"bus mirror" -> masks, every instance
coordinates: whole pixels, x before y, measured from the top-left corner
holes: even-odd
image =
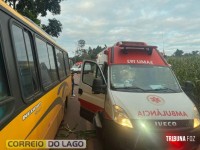
[[[95,78],[93,81],[92,90],[93,94],[98,94],[102,93],[105,94],[106,92],[106,86],[107,85],[103,84],[103,80],[98,78]]]

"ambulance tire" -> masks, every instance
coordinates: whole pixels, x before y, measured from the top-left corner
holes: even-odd
[[[123,150],[119,147],[119,143],[115,143],[111,142],[110,137],[109,139],[109,135],[108,137],[105,133],[102,140],[103,150]]]
[[[122,143],[120,139],[116,140],[117,136],[112,137],[114,136],[112,135],[111,137],[110,132],[113,132],[111,131],[110,130],[109,123],[108,125],[104,119],[103,118],[102,125],[103,123],[102,127],[103,125],[102,130],[102,138],[103,150],[133,150],[133,147],[124,147],[124,143],[123,142]],[[113,139],[115,140],[112,140]]]
[[[109,134],[108,132],[109,130],[107,127],[105,122],[103,118],[102,123],[102,140],[103,150],[121,150],[123,149],[120,149],[119,144],[120,143],[115,143],[110,139],[112,139]]]
[[[98,114],[102,125],[102,128],[101,128],[96,125],[96,121],[94,119],[93,123],[95,127],[96,131],[96,135],[98,139],[99,139],[102,144],[103,150],[111,150],[114,148],[112,147],[111,147],[109,142],[108,141],[106,137],[106,132],[104,126],[103,115],[100,111]]]
[[[116,150],[116,149],[112,147],[110,143],[105,139],[103,141],[103,150],[110,150],[115,149]]]
[[[113,149],[114,150],[115,148],[115,146],[114,148],[110,142],[110,140],[107,135],[105,130],[103,129],[105,129],[103,126],[102,131],[102,144],[103,150],[112,150]]]

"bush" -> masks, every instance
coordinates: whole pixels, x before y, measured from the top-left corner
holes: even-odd
[[[184,82],[187,81],[192,81],[194,85],[194,89],[192,94],[193,99],[199,104],[200,104],[200,56],[198,55],[196,56],[191,56],[173,57],[168,57],[168,60],[167,58],[168,63],[172,65],[171,67],[179,81],[182,86],[183,86]]]

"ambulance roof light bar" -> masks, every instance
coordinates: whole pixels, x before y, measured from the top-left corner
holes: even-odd
[[[123,42],[117,42],[115,45],[115,46],[119,46],[121,49],[123,53],[127,54],[128,52],[128,50],[142,50],[146,51],[148,55],[151,55],[154,48],[155,48],[156,50],[157,46],[150,46],[143,42],[127,42],[121,41]]]
[[[118,46],[122,47],[127,46],[125,47],[139,46],[147,46],[147,44],[143,42],[138,42],[124,41],[120,41],[118,42],[113,46]]]

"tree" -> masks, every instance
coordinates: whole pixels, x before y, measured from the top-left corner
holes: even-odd
[[[78,47],[80,47],[82,49],[85,45],[85,40],[82,40],[82,39],[78,41]]]
[[[184,52],[182,51],[184,50],[180,50],[178,49],[174,52],[173,56],[182,56]]]
[[[19,1],[16,7],[14,3],[13,6],[14,10],[16,8],[17,11],[24,16],[25,16],[30,19],[38,25],[40,26],[41,22],[38,18],[37,20],[39,14],[37,10],[37,5],[33,0],[29,0],[21,1],[17,0]]]
[[[193,54],[189,53],[184,53],[184,56],[191,56]]]
[[[42,28],[49,34],[55,37],[58,37],[59,36],[61,31],[62,31],[62,24],[59,22],[61,21],[59,21],[54,18],[53,19],[49,19],[48,18],[49,22],[48,26],[44,25],[42,25]]]
[[[192,51],[192,55],[198,55],[199,51],[197,49],[196,51]]]
[[[20,0],[4,0],[5,2],[9,4],[9,5],[15,9],[16,7],[16,2]]]
[[[82,57],[83,61],[85,59],[90,59],[90,56],[89,56],[87,51],[85,50],[83,50]]]
[[[74,63],[78,62],[79,61],[83,61],[85,59],[96,60],[97,56],[97,54],[101,52],[102,51],[107,48],[106,44],[105,47],[97,46],[97,47],[92,49],[90,46],[88,49],[88,51],[84,49],[81,50],[81,54],[80,52],[79,55],[75,55],[72,59]]]
[[[75,55],[80,56],[84,55],[82,54],[85,53],[85,49],[82,48],[85,46],[85,40],[82,40],[82,39],[78,41],[77,45],[77,49],[75,53]]]
[[[95,49],[93,49],[90,47],[89,46],[88,54],[92,60],[96,59],[96,56],[93,50]]]
[[[38,15],[39,16],[45,17],[47,15],[47,11],[51,12],[54,15],[60,14],[61,9],[60,6],[60,2],[64,0],[3,0],[7,3],[12,7],[18,11],[18,12],[27,17],[37,24],[38,25],[42,27],[46,32],[52,36],[58,37],[60,32],[62,31],[62,25],[59,21],[54,18],[53,19],[49,19],[49,24],[47,25],[41,25],[41,21],[38,19]]]

